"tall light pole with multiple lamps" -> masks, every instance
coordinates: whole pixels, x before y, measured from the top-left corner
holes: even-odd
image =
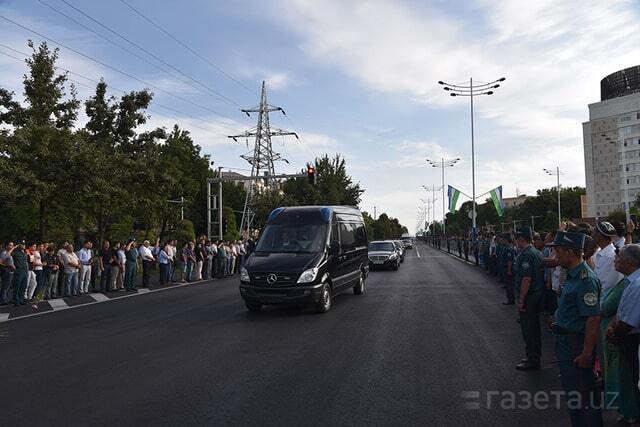
[[[447,159],[441,158],[440,162],[429,159],[425,159],[432,167],[436,168],[440,167],[442,170],[442,212],[443,220],[442,218],[443,235],[447,236],[446,235],[446,229],[445,203],[446,198],[445,193],[445,168],[455,166],[456,163],[461,160],[460,158],[452,159]]]
[[[544,168],[543,169],[548,175],[557,177],[557,204],[558,214],[559,230],[561,227],[561,203],[560,194],[561,190],[560,181],[560,175],[562,175],[562,173],[559,168],[560,167],[556,166],[555,170],[552,170]]]
[[[440,188],[434,185],[430,187],[423,185],[422,184],[422,188],[426,190],[427,192],[431,191],[432,193],[431,201],[432,203],[432,219],[435,224],[436,211],[435,210],[435,203],[438,199],[435,196],[435,192],[439,190]],[[435,232],[435,225],[434,227],[434,234]]]
[[[493,89],[500,87],[500,83],[507,79],[504,77],[488,83],[478,83],[474,84],[472,77],[469,81],[461,84],[452,84],[442,81],[438,81],[438,84],[442,85],[444,90],[448,92],[454,97],[461,96],[470,98],[471,124],[472,182],[472,235],[474,242],[477,236],[476,216],[475,172],[475,147],[474,124],[474,96],[487,95],[493,95]]]

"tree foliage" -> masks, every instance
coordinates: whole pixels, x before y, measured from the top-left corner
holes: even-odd
[[[184,198],[185,217],[192,218],[201,232],[205,228],[206,180],[212,176],[209,166],[210,160],[193,141],[188,131],[175,126],[170,132],[160,128],[142,132],[139,127],[148,121],[147,109],[154,98],[148,89],[126,93],[119,98],[108,96],[108,86],[102,79],[96,86],[95,94],[83,103],[88,120],[83,128],[75,128],[80,106],[73,85],[68,85],[67,74],[57,74],[58,51],[49,49],[46,42],[36,46],[29,42],[33,54],[26,61],[29,70],[23,79],[24,103],[17,101],[14,94],[0,87],[0,204],[5,208],[0,219],[0,238],[72,239],[81,235],[92,236],[99,240],[106,237],[124,239],[136,230],[143,236],[159,236],[163,239],[180,225],[180,205],[168,201]]]

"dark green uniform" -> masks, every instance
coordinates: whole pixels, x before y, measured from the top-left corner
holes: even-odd
[[[542,292],[544,288],[544,271],[543,256],[541,252],[529,245],[520,252],[516,259],[514,266],[514,286],[516,302],[523,303],[524,311],[520,311],[520,324],[524,341],[525,341],[526,355],[529,362],[534,365],[539,365],[541,354],[541,338],[540,319],[539,317]],[[525,298],[521,298],[521,291],[522,281],[526,278],[530,278],[531,282]]]
[[[138,251],[134,246],[130,250],[125,252],[125,256],[126,260],[125,265],[125,272],[124,285],[126,289],[131,290],[135,290],[136,286],[136,279],[137,265]]]
[[[573,426],[602,426],[602,418],[596,397],[598,393],[592,369],[579,368],[572,361],[582,353],[585,336],[585,327],[588,317],[599,315],[600,283],[596,275],[586,263],[582,262],[579,266],[567,272],[567,280],[562,289],[555,316],[556,328],[555,350],[561,374],[561,381],[564,389],[568,396],[580,394],[582,401],[579,409],[568,408]],[[591,400],[596,406],[590,405]]]
[[[515,261],[517,257],[517,253],[514,247],[510,245],[506,245],[504,250],[505,266],[504,283],[506,295],[506,304],[515,304],[514,281]],[[511,263],[511,275],[509,275],[509,263]]]

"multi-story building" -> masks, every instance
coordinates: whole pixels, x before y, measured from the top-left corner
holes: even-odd
[[[507,198],[503,198],[503,203],[504,201],[505,208],[510,208],[515,207],[521,205],[528,199],[529,199],[529,196],[522,194],[524,195],[519,195],[515,197]]]
[[[640,65],[612,73],[601,81],[601,101],[589,105],[589,121],[583,123],[583,131],[586,183],[587,215],[591,217],[607,216],[611,211],[624,210],[626,203],[632,204],[640,193]]]

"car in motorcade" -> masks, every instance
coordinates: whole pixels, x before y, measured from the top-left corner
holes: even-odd
[[[397,247],[393,241],[373,241],[369,243],[368,251],[369,265],[371,269],[380,268],[390,268],[396,271],[399,269],[400,263],[400,258]]]
[[[400,263],[403,263],[405,258],[405,248],[401,240],[394,240],[391,242],[393,242],[397,249],[399,255],[400,261]]]
[[[279,207],[270,213],[253,252],[240,270],[240,293],[248,310],[253,312],[261,310],[263,305],[303,304],[313,304],[317,312],[328,312],[333,304],[333,298],[340,292],[351,288],[356,296],[364,293],[369,266],[367,234],[362,214],[356,207],[334,206],[301,206],[297,207]]]
[[[403,236],[401,239],[406,249],[412,249],[413,247],[413,238],[410,236]]]

